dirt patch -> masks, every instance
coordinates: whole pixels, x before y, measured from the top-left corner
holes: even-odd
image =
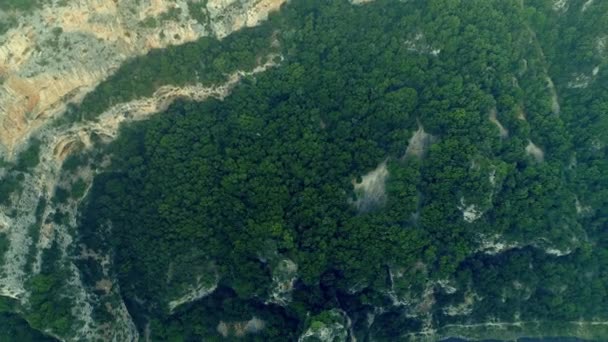
[[[551,100],[551,110],[555,115],[559,115],[561,110],[558,97],[555,86],[552,80],[548,75],[546,78],[548,88],[550,92]]]
[[[248,334],[254,334],[264,329],[266,322],[254,316],[253,318],[247,321],[228,322],[220,321],[216,328],[217,332],[225,338],[232,336],[239,337],[243,337]]]
[[[361,183],[357,183],[354,179],[353,184],[357,198],[354,204],[360,212],[365,212],[371,210],[383,204],[386,199],[385,183],[389,175],[389,172],[387,168],[387,162],[385,161],[375,169],[362,177]]]
[[[460,204],[458,205],[458,209],[462,212],[464,221],[470,223],[475,221],[480,218],[483,214],[483,211],[479,210],[477,205],[473,204],[468,204],[470,205],[464,204],[466,203],[464,197],[460,197]]]
[[[138,1],[134,0],[80,0],[67,2],[54,2],[21,18],[19,28],[8,31],[4,36],[4,42],[0,47],[0,71],[4,80],[0,86],[0,150],[7,152],[8,157],[27,140],[31,132],[40,127],[50,119],[63,113],[68,102],[78,102],[99,83],[113,73],[123,61],[134,56],[144,54],[153,48],[162,48],[195,40],[203,36],[214,35],[221,38],[246,26],[255,26],[267,18],[269,13],[278,9],[287,0],[254,0],[240,1],[235,7],[235,1],[219,0],[210,0],[208,4],[211,24],[209,28],[201,26],[198,22],[189,16],[186,8],[182,9],[182,14],[175,19],[159,21],[156,27],[146,27],[137,24],[147,18],[156,16],[184,3],[167,0]]]
[[[412,156],[416,156],[422,158],[426,153],[431,144],[436,141],[435,137],[425,132],[425,131],[422,125],[419,125],[419,128],[410,139],[404,157]]]
[[[497,118],[497,109],[493,107],[490,111],[489,116],[489,120],[497,126],[499,130],[499,134],[501,138],[506,138],[510,135],[509,134],[508,130],[501,124]]]
[[[539,147],[529,140],[529,142],[525,149],[526,153],[531,156],[538,162],[543,162],[544,160],[544,151]]]
[[[105,278],[103,279],[98,281],[95,285],[95,289],[99,291],[103,291],[104,293],[108,294],[111,292],[113,285],[112,281],[109,279]]]
[[[517,111],[517,117],[518,119],[523,121],[527,121],[526,116],[523,105],[519,105]]]

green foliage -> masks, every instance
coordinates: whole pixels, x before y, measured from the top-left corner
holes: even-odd
[[[148,17],[142,21],[141,24],[143,27],[148,28],[156,28],[158,25],[158,20],[155,18],[157,17]]]
[[[81,154],[70,154],[65,160],[62,165],[62,170],[68,172],[73,172],[77,170],[79,166],[83,166],[86,162],[86,158]]]
[[[27,149],[19,154],[16,165],[16,169],[22,171],[27,171],[37,166],[39,162],[40,147],[41,143],[38,139],[32,139],[29,143]]]
[[[25,320],[15,314],[9,313],[0,313],[0,341],[41,342],[46,342],[57,341],[50,337],[43,335],[40,331],[32,329]]]
[[[17,25],[17,20],[16,16],[12,14],[8,14],[1,22],[0,20],[0,34],[4,34],[6,32],[11,28]],[[4,83],[4,79],[0,76],[0,85]]]
[[[60,253],[56,241],[50,248],[44,251],[42,260],[44,260],[42,267],[41,272],[30,278],[26,284],[30,294],[27,313],[24,316],[32,327],[38,329],[48,329],[58,336],[71,336],[77,326],[77,322],[72,313],[73,303],[69,296],[71,292],[69,288],[70,285],[65,283],[65,279],[67,274],[57,260]]]
[[[4,257],[9,247],[9,242],[7,237],[5,234],[1,234],[0,237],[0,262],[2,265],[5,261],[5,259]]]
[[[5,205],[10,204],[10,196],[14,193],[20,191],[22,187],[22,182],[24,178],[23,174],[18,174],[20,173],[14,174],[13,173],[5,176],[0,182],[0,203]]]
[[[159,20],[162,21],[170,21],[172,20],[177,21],[182,11],[181,8],[177,7],[172,7],[167,10],[167,11],[160,14],[159,16]]]
[[[53,203],[58,204],[66,203],[70,195],[70,193],[65,189],[61,187],[57,187],[55,191],[54,197],[52,199]]]
[[[204,26],[209,24],[209,18],[207,12],[206,6],[208,1],[189,1],[187,2],[189,13],[194,19]]]
[[[250,70],[271,51],[270,31],[267,25],[241,31],[239,35],[232,35],[220,41],[213,38],[205,38],[178,46],[171,46],[162,50],[152,50],[145,56],[135,58],[122,65],[117,72],[99,85],[96,90],[88,94],[75,114],[81,119],[92,119],[114,104],[125,102],[141,97],[149,97],[162,85],[174,85],[179,86],[198,83],[209,86],[224,82],[228,74],[237,70]],[[148,18],[144,25],[155,26],[157,19]]]
[[[72,185],[70,196],[73,199],[80,199],[85,193],[87,189],[87,185],[85,181],[81,179],[79,179],[74,183]]]
[[[298,322],[290,315],[278,307],[260,312],[259,305],[252,301],[240,299],[234,292],[227,288],[220,287],[213,295],[205,298],[189,309],[180,311],[174,314],[174,318],[154,319],[151,323],[151,339],[162,341],[187,341],[192,340],[221,341],[227,339],[218,334],[218,325],[223,321],[228,327],[228,340],[234,340],[244,338],[235,336],[234,325],[248,321],[254,317],[264,322],[264,329],[257,333],[249,333],[243,337],[249,341],[281,341],[297,339],[296,331]]]
[[[207,39],[147,55],[132,61],[87,97],[77,113],[90,119],[113,103],[150,95],[162,84],[219,83],[233,70],[253,67],[256,58],[267,54],[272,31],[280,42],[283,65],[241,82],[227,98],[200,103],[180,101],[152,119],[127,126],[105,152],[112,154],[112,168],[95,179],[80,227],[83,243],[94,249],[111,249],[123,295],[131,303],[146,301],[150,305],[130,304],[130,310],[141,317],[152,317],[152,330],[158,340],[218,339],[217,326],[220,321],[240,321],[263,314],[274,326],[251,339],[290,340],[314,317],[313,324],[327,323],[323,313],[338,307],[354,317],[357,330],[371,339],[388,340],[409,331],[419,331],[428,317],[437,326],[502,320],[553,322],[608,319],[606,260],[607,174],[605,129],[608,91],[603,82],[586,91],[565,90],[563,75],[556,77],[557,92],[564,94],[560,116],[552,112],[546,72],[567,62],[543,46],[558,36],[549,2],[531,1],[534,10],[520,7],[518,3],[500,0],[379,2],[353,7],[346,1],[294,1],[263,27],[235,34],[221,42]],[[386,202],[364,213],[355,210],[353,181],[387,162]],[[273,292],[272,265],[284,257],[299,265],[292,302],[280,310],[264,301]],[[215,275],[220,279],[216,292],[196,303],[178,307],[177,317],[167,316],[167,303],[201,280],[211,285]],[[424,158],[405,155],[408,141],[421,126],[435,137]],[[483,253],[488,238],[524,247],[493,256]],[[470,315],[448,316],[444,308],[459,305],[475,293]],[[544,162],[525,155],[529,139],[545,149]],[[493,111],[510,134],[503,138],[488,117]],[[575,208],[579,194],[594,207],[583,214]],[[453,293],[444,292],[435,284],[447,279],[456,287]],[[537,42],[532,29],[547,30],[546,41]],[[572,252],[562,257],[548,255],[549,247]],[[367,315],[382,312],[368,328]],[[592,57],[573,55],[573,65]],[[73,160],[65,168],[74,170],[79,163]],[[112,222],[111,236],[102,227]],[[474,219],[463,213],[470,210],[477,213]]]
[[[0,9],[3,10],[16,10],[25,11],[30,10],[40,5],[42,1],[38,0],[3,0],[0,4]]]
[[[601,1],[592,3],[586,10],[582,11],[583,2],[576,2],[571,5],[573,9],[561,15],[552,15],[550,1],[536,0],[530,3],[528,9],[531,16],[544,18],[542,22],[537,22],[530,18],[530,23],[538,31],[539,42],[547,57],[549,68],[561,100],[561,116],[565,122],[565,129],[572,133],[572,149],[575,154],[572,160],[576,160],[576,167],[568,170],[568,177],[572,182],[571,186],[577,197],[577,201],[583,202],[587,209],[583,223],[588,233],[599,239],[608,221],[608,174],[607,151],[608,139],[605,132],[608,128],[608,117],[605,112],[608,107],[608,95],[606,65],[606,49],[601,49],[601,42],[606,33],[608,3]],[[581,74],[590,75],[587,86],[578,88],[568,86],[576,76]],[[598,68],[597,74],[593,75],[594,68]]]

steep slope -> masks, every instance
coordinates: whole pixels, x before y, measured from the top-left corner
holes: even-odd
[[[77,103],[100,82],[110,75],[126,60],[132,57],[145,54],[151,49],[186,43],[204,36],[213,36],[221,38],[244,27],[254,26],[266,18],[269,12],[277,10],[285,0],[230,1],[226,0],[190,1],[149,0],[143,1],[79,0],[45,2],[42,6],[19,16],[18,24],[0,36],[0,155],[9,156],[25,142],[32,131],[64,112],[68,103]]]
[[[253,315],[268,324],[256,335],[261,339],[355,338],[364,340],[435,339],[457,335],[472,338],[512,338],[545,334],[600,338],[606,335],[606,257],[603,233],[595,232],[603,219],[585,217],[573,180],[573,126],[569,126],[569,105],[560,92],[561,81],[551,72],[549,55],[528,19],[531,9],[518,2],[446,1],[396,3],[384,1],[357,6],[317,1],[290,4],[274,23],[285,60],[281,66],[240,87],[222,102],[182,103],[168,109],[166,114],[129,130],[109,151],[115,153],[110,172],[100,177],[84,215],[89,218],[82,227],[92,245],[106,236],[95,232],[108,220],[116,223],[113,234],[118,261],[126,265],[118,282],[132,286],[123,294],[134,299],[129,311],[145,320],[151,318],[151,337],[206,338],[227,334],[228,322],[247,322]],[[176,279],[189,273],[201,276],[205,298],[166,313]],[[277,275],[285,258],[293,262],[296,275],[283,275],[289,298],[276,302]],[[168,272],[173,283],[163,280]]]
[[[603,2],[538,0],[524,1],[477,0],[389,1],[309,1],[292,2],[263,26],[235,33],[222,40],[202,39],[130,59],[82,100],[39,128],[3,165],[0,192],[0,257],[4,257],[0,286],[8,311],[20,313],[32,326],[62,339],[147,340],[201,340],[244,337],[256,340],[432,340],[456,336],[472,339],[511,339],[551,335],[603,340],[608,336],[608,272],[606,126],[607,100],[604,38],[608,8]],[[239,5],[236,0],[205,4],[208,12]],[[158,11],[155,21],[146,19],[147,30],[163,21]]]
[[[1,38],[0,135],[1,175],[8,182],[16,181],[15,187],[2,188],[0,211],[0,229],[2,269],[0,273],[0,295],[15,300],[11,310],[22,313],[35,328],[61,339],[137,340],[139,335],[121,298],[119,285],[113,282],[110,266],[111,258],[79,246],[73,231],[78,219],[78,206],[86,194],[97,171],[97,165],[87,165],[73,175],[66,175],[62,162],[74,152],[92,148],[98,140],[109,141],[116,137],[121,123],[142,119],[167,108],[175,99],[184,98],[201,101],[209,97],[222,98],[244,77],[263,71],[279,60],[278,56],[265,56],[253,70],[236,71],[210,84],[203,85],[195,79],[183,87],[167,85],[158,89],[148,98],[142,98],[101,110],[96,121],[77,122],[62,117],[71,110],[68,104],[80,102],[85,95],[112,73],[127,59],[145,54],[151,49],[186,43],[207,35],[222,38],[244,27],[256,25],[281,5],[283,1],[212,1],[208,2],[140,1],[82,1],[48,3],[20,17],[18,25],[8,30]],[[105,277],[92,286],[84,285],[79,264],[96,263]],[[23,156],[33,151],[31,162],[21,169]],[[78,187],[67,197],[64,189],[72,186],[75,179]],[[54,308],[49,312],[42,309],[48,305]],[[17,158],[18,151],[28,149]],[[105,319],[99,319],[100,309]]]

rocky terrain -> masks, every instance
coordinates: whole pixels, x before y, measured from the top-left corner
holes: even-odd
[[[57,127],[51,124],[65,113],[70,104],[76,104],[127,60],[153,50],[193,41],[206,36],[223,38],[242,28],[256,25],[266,19],[270,12],[278,10],[286,0],[81,0],[67,1],[53,0],[19,17],[17,24],[0,36],[0,179],[10,172],[2,168],[4,161],[13,162],[31,146],[32,137],[40,142],[40,163],[24,175],[21,191],[12,195],[12,205],[0,205],[0,243],[4,237],[10,243],[4,252],[0,247],[0,297],[10,298],[19,304],[17,311],[28,313],[31,296],[27,283],[42,270],[45,251],[58,244],[61,264],[68,270],[67,283],[74,306],[72,314],[81,320],[67,337],[46,326],[40,330],[61,340],[92,340],[96,338],[119,341],[147,340],[147,336],[141,336],[122,299],[118,282],[111,273],[111,257],[77,246],[74,231],[78,221],[78,209],[100,171],[99,165],[88,164],[69,174],[63,173],[62,164],[74,151],[89,151],[97,137],[109,142],[117,137],[121,123],[147,119],[150,115],[166,110],[177,98],[201,101],[210,98],[224,99],[243,77],[262,72],[280,63],[282,56],[272,55],[252,70],[241,70],[230,75],[227,82],[213,87],[198,85],[160,87],[152,96],[114,105],[99,116],[98,120]],[[402,285],[411,273],[427,274],[426,265],[420,263],[412,270],[389,266],[390,289],[385,293],[395,307],[411,307],[410,314],[424,317],[437,302],[433,294],[448,295],[458,290],[446,281],[430,281],[414,290]],[[362,213],[383,205],[387,200],[385,184],[390,177],[386,161],[351,182],[358,198],[351,203]],[[480,171],[492,191],[482,197],[462,196],[456,204],[466,223],[474,223],[486,213],[504,178],[494,165],[471,160],[471,170]],[[477,250],[491,256],[525,246],[534,246],[557,258],[571,254],[570,246],[556,246],[549,241],[537,240],[522,242],[509,240],[500,235],[485,235],[480,232]],[[326,317],[313,322],[302,334],[300,340],[345,340],[354,336],[348,314],[332,310]],[[291,293],[298,278],[299,265],[288,259],[282,259],[272,271],[272,291],[266,302],[284,306],[291,301]],[[434,328],[429,317],[421,332],[410,337],[424,340],[429,336],[474,336],[478,329],[523,328],[530,322],[454,324]],[[190,286],[169,301],[169,311],[205,296],[217,289],[218,279],[210,283],[198,276]],[[424,159],[431,148],[441,137],[429,134],[418,121],[418,130],[413,132],[402,160],[415,157]],[[223,337],[241,337],[265,329],[265,322],[254,316],[249,321],[222,321],[216,328]],[[474,291],[467,290],[460,304],[444,307],[446,316],[467,316],[481,299]],[[92,260],[102,266],[103,278],[92,288],[84,284],[77,262]],[[486,115],[500,139],[505,140],[515,133],[496,109],[492,107]],[[528,139],[522,148],[538,166],[546,163],[549,158],[541,141]],[[49,200],[57,195],[57,188],[71,188],[76,180],[82,182],[85,188],[80,195],[60,205]],[[420,34],[405,42],[408,50],[436,57],[441,51],[425,43]],[[559,84],[547,76],[546,80],[552,115],[560,116]],[[604,65],[574,77],[568,88],[586,88]],[[582,215],[592,210],[585,200],[576,197],[576,212]],[[606,321],[592,322],[566,322],[580,329],[589,324],[606,326]],[[94,317],[101,306],[109,318],[102,324]],[[567,11],[569,1],[555,1],[555,11]],[[597,50],[603,52],[606,46],[604,37],[598,39]],[[592,9],[593,0],[587,0],[581,11]],[[518,119],[527,122],[523,105]],[[351,0],[353,4],[364,4],[370,0]],[[63,212],[62,222],[56,222],[55,215]],[[578,239],[569,243],[577,248]],[[41,227],[33,234],[31,227]],[[543,56],[542,48],[534,44]]]
[[[109,256],[82,249],[75,259],[68,251],[75,243],[71,230],[76,224],[78,206],[83,197],[75,198],[60,206],[43,200],[53,196],[58,185],[71,183],[61,172],[62,161],[77,148],[90,148],[92,135],[112,140],[116,135],[121,123],[141,119],[167,108],[175,99],[183,98],[201,101],[209,97],[224,98],[242,77],[264,71],[275,63],[269,62],[254,69],[237,72],[228,77],[228,81],[216,87],[197,85],[178,87],[166,86],[157,90],[152,97],[116,105],[101,115],[98,121],[55,128],[50,123],[65,113],[68,104],[77,103],[98,84],[110,75],[126,60],[154,49],[185,43],[206,36],[214,36],[220,39],[241,28],[256,25],[281,6],[284,0],[221,1],[179,1],[161,0],[141,1],[82,0],[78,1],[53,1],[19,18],[18,24],[0,37],[0,158],[12,161],[34,135],[41,143],[40,162],[23,180],[23,192],[13,195],[11,206],[0,206],[0,233],[9,241],[5,256],[0,275],[0,295],[17,301],[21,311],[28,311],[30,298],[26,283],[40,272],[44,252],[57,242],[61,253],[60,261],[68,270],[70,298],[75,303],[72,314],[80,319],[68,337],[50,328],[37,327],[62,340],[92,340],[97,337],[106,340],[124,341],[139,340],[138,333],[120,297],[120,289],[108,273]],[[92,288],[84,286],[75,262],[93,260],[102,266],[105,278]],[[97,170],[89,166],[78,169],[77,178],[89,189]],[[105,300],[105,312],[111,316],[110,323],[99,323],[93,317],[93,311]],[[185,293],[171,304],[175,306],[199,297],[197,293]],[[57,210],[67,213],[67,219],[60,224],[53,221],[51,216]],[[30,227],[40,225],[40,231],[32,234]],[[113,305],[106,301],[112,297]]]
[[[213,36],[221,38],[243,27],[253,26],[266,18],[269,12],[277,10],[285,0],[258,0],[244,1],[226,0],[196,1],[177,0],[116,1],[110,0],[78,0],[74,1],[54,1],[20,17],[17,25],[0,37],[0,153],[10,159],[32,132],[63,112],[67,103],[77,102],[126,60],[132,57],[144,54],[152,49],[185,43],[204,36]]]

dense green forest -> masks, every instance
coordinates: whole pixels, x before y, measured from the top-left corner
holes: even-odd
[[[37,0],[3,0],[0,4],[0,9],[5,10],[29,10],[39,5],[43,1]]]
[[[392,341],[431,332],[438,338],[455,326],[475,326],[490,322],[524,325],[533,322],[536,330],[521,330],[508,338],[561,334],[607,340],[606,324],[589,325],[566,331],[551,328],[577,322],[604,322],[608,320],[608,160],[606,155],[608,120],[608,50],[598,51],[597,38],[608,33],[608,3],[598,1],[583,13],[584,1],[570,1],[568,10],[556,13],[552,1],[452,0],[377,1],[358,7],[346,1],[294,0],[258,28],[245,30],[220,41],[205,39],[133,59],[72,109],[69,119],[92,120],[111,105],[151,94],[162,84],[220,84],[233,70],[252,68],[271,52],[283,54],[282,64],[242,81],[226,99],[197,102],[181,100],[150,119],[124,126],[118,139],[85,156],[72,156],[63,167],[74,174],[90,158],[99,165],[104,155],[111,155],[111,166],[97,176],[82,210],[78,244],[112,256],[112,275],[116,277],[124,300],[142,335],[147,330],[154,341],[213,341],[242,334],[255,341],[291,341],[329,328],[342,340],[338,327],[361,340]],[[26,317],[36,327],[44,320],[53,322],[52,330],[65,330],[66,303],[60,301],[55,312],[47,312],[44,293],[61,290],[57,265],[50,265],[31,283],[36,314]],[[354,189],[371,171],[388,174],[376,199]],[[81,263],[82,277],[91,287],[102,277],[99,264]],[[211,289],[209,294],[196,301],[172,305],[195,285]],[[411,153],[412,138],[422,129],[432,136],[424,153]],[[291,262],[296,275],[286,299],[276,300],[277,280],[289,283]],[[24,173],[37,158],[35,143],[19,164]],[[505,338],[499,329],[466,332],[482,338]],[[572,87],[572,79],[586,72],[586,87]],[[244,322],[264,321],[263,328],[248,331]],[[96,310],[98,320],[110,319],[101,305]]]
[[[226,101],[174,104],[169,111],[147,122],[126,128],[119,140],[110,147],[116,172],[98,179],[86,218],[85,229],[109,218],[118,227],[108,243],[117,249],[118,274],[126,297],[137,296],[153,303],[165,302],[179,286],[160,281],[171,266],[174,272],[220,273],[221,288],[231,288],[230,300],[266,298],[271,290],[272,270],[280,258],[290,258],[298,265],[299,279],[292,302],[284,311],[285,323],[306,313],[353,306],[353,314],[386,304],[387,285],[399,296],[418,291],[431,279],[453,279],[458,288],[473,286],[480,301],[466,321],[570,320],[606,317],[606,277],[602,266],[608,260],[601,248],[589,249],[588,242],[571,240],[588,234],[576,217],[573,194],[566,165],[572,157],[573,133],[567,115],[557,116],[552,110],[544,73],[547,58],[532,43],[526,17],[530,13],[515,2],[445,1],[409,4],[381,2],[358,8],[341,1],[330,4],[311,1],[295,3],[270,22],[281,29],[280,39],[287,63],[239,86]],[[369,212],[359,214],[347,199],[354,196],[351,180],[375,168],[388,159],[387,204]],[[475,253],[480,234],[502,234],[507,241],[532,241],[581,251],[559,258],[525,248],[495,257]],[[403,157],[407,142],[419,125],[439,139],[423,160]],[[460,198],[482,205],[485,215],[472,223],[465,222],[457,205]],[[386,317],[376,335],[390,337],[403,332],[402,322]],[[523,282],[533,292],[525,302],[516,289],[505,298],[503,283]],[[545,162],[539,163],[524,153],[528,138],[545,149]],[[465,291],[435,295],[440,308],[464,301]],[[494,107],[511,136],[503,140],[486,115]],[[386,270],[423,264],[423,270],[413,270],[395,285]],[[462,317],[446,316],[439,310],[431,315],[438,325],[462,322]],[[586,268],[597,290],[588,291],[587,284],[570,276]],[[172,317],[157,329],[181,335]],[[284,338],[285,328],[259,336],[263,339]],[[196,308],[179,314],[187,323],[199,315]],[[209,322],[201,336],[213,335],[217,322]],[[164,315],[164,306],[136,309]],[[347,294],[354,285],[363,289],[361,297]],[[249,309],[242,309],[240,320],[252,314]],[[208,300],[219,300],[228,294],[216,294]],[[525,110],[525,122],[515,116]],[[488,173],[495,174],[494,184],[488,181]],[[565,285],[567,292],[551,290]],[[184,327],[186,336],[197,336]]]
[[[41,334],[38,330],[31,328],[28,322],[18,315],[13,312],[14,308],[14,304],[10,299],[4,298],[0,298],[0,341],[24,341],[47,342],[57,341],[54,339]]]
[[[25,341],[48,342],[56,341],[55,339],[42,335],[40,332],[29,327],[28,323],[16,315],[8,313],[0,313],[0,341]]]

